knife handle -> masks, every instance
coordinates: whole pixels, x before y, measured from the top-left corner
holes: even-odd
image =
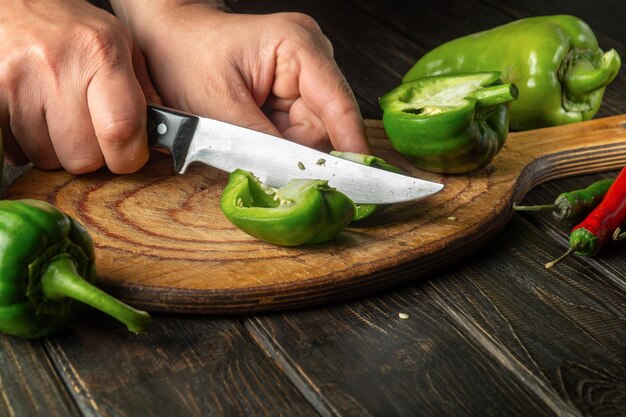
[[[199,120],[197,116],[191,115],[175,110],[159,106],[149,104],[147,107],[147,125],[148,141],[150,146],[168,149],[174,160],[174,167],[177,173],[181,171],[185,161],[189,146]]]

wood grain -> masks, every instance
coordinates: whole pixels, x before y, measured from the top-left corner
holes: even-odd
[[[53,359],[83,416],[147,417],[171,416],[192,417],[217,416],[294,416],[313,417],[318,415],[282,373],[252,341],[237,319],[215,318],[207,320],[203,317],[158,317],[148,331],[135,336],[112,320],[100,317],[95,312],[82,321],[49,339],[47,345]],[[28,414],[36,417],[47,414]]]
[[[174,174],[168,157],[157,156],[141,171],[133,175],[116,176],[103,172],[76,177],[66,172],[45,172],[33,169],[21,176],[9,189],[7,198],[36,198],[49,201],[75,217],[87,227],[95,240],[100,283],[118,296],[136,305],[155,311],[193,311],[206,313],[262,311],[308,305],[366,293],[418,277],[440,266],[460,259],[490,239],[504,227],[511,215],[511,203],[520,200],[533,185],[555,178],[616,169],[626,164],[626,116],[616,116],[578,124],[512,134],[503,150],[489,167],[468,175],[442,177],[413,169],[391,149],[379,121],[367,121],[368,133],[374,153],[408,170],[414,175],[446,183],[444,191],[420,201],[393,206],[382,215],[362,224],[351,227],[331,243],[297,248],[278,247],[253,239],[231,225],[220,212],[219,198],[226,181],[226,174],[204,166],[196,166],[185,176]]]
[[[38,416],[61,417],[75,417],[81,415],[47,355],[42,342],[35,340],[26,340],[0,334],[0,391],[3,395],[0,399],[0,416],[7,417]]]
[[[599,259],[575,257],[555,270],[546,270],[543,265],[563,249],[520,216],[516,216],[507,229],[473,257],[465,261],[462,268],[450,268],[435,274],[426,282],[414,283],[371,297],[321,308],[282,313],[256,315],[248,326],[254,336],[279,363],[289,364],[287,374],[312,402],[323,402],[326,408],[350,415],[377,415],[394,416],[413,415],[411,410],[419,410],[422,416],[527,416],[546,415],[569,416],[623,416],[626,409],[626,313],[626,289],[606,276],[598,275],[588,263]],[[398,313],[407,313],[408,319],[400,319]]]
[[[598,276],[599,262],[606,262],[612,256],[606,252],[598,257],[574,257],[553,270],[546,270],[542,265],[560,253],[564,248],[556,245],[539,230],[520,220],[513,223],[507,230],[509,234],[499,236],[489,247],[489,256],[470,259],[462,270],[449,273],[443,279],[430,281],[424,288],[429,297],[455,320],[463,332],[481,344],[492,356],[517,377],[520,382],[545,399],[546,403],[565,409],[572,406],[580,412],[561,415],[623,416],[626,408],[626,285],[609,271]]]

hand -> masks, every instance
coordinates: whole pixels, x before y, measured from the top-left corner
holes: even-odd
[[[113,4],[117,14],[126,20],[139,45],[145,53],[152,79],[160,95],[168,106],[287,138],[305,145],[326,150],[332,147],[339,150],[369,153],[359,109],[349,87],[333,59],[331,45],[313,19],[305,15],[294,13],[286,13],[267,15],[242,15],[225,13],[205,4],[190,4],[171,6],[166,10],[155,7],[148,13],[148,7],[140,7],[141,1],[129,2],[114,0]]]
[[[32,2],[20,0],[0,0],[2,17],[0,23],[0,121],[5,140],[6,161],[15,165],[29,161],[43,169],[64,168],[73,173],[89,172],[106,165],[115,173],[134,172],[148,160],[146,126],[146,100],[144,92],[154,101],[158,101],[139,51],[134,49],[128,32],[116,18],[82,0],[51,0]]]

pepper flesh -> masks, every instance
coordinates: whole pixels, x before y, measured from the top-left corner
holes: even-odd
[[[498,71],[426,77],[401,84],[383,96],[379,102],[383,111],[383,125],[393,147],[408,158],[415,166],[432,172],[456,174],[469,172],[486,166],[502,148],[508,135],[508,103],[516,99],[517,90],[514,84],[500,84]]]
[[[95,256],[92,239],[82,225],[55,207],[42,201],[32,200],[1,200],[0,205],[0,331],[12,335],[30,338],[45,336],[60,330],[72,319],[85,303],[110,315],[124,323],[132,332],[138,332],[147,326],[151,320],[148,313],[134,309],[105,293],[92,284],[96,279]]]
[[[303,179],[292,180],[285,186],[277,189],[264,185],[250,172],[238,169],[231,173],[221,199],[221,208],[228,220],[244,232],[254,237],[276,245],[293,246],[325,242],[335,237],[352,221],[356,210],[354,202],[342,193],[328,186],[327,181]]]
[[[605,88],[616,76],[621,64],[620,56],[612,49],[605,53],[599,48],[596,37],[588,25],[577,17],[565,15],[533,17],[519,20],[488,30],[456,39],[440,45],[419,59],[403,78],[404,82],[427,76],[476,71],[500,71],[503,83],[515,83],[519,89],[520,99],[511,105],[511,119],[510,126],[512,130],[524,130],[589,120],[598,112]]]
[[[406,173],[401,169],[393,165],[378,157],[372,155],[349,152],[330,151],[331,155],[369,166],[400,174]],[[357,203],[355,215],[352,221],[360,221],[373,215],[388,207],[388,204],[361,204]]]

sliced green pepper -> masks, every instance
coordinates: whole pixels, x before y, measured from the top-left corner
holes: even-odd
[[[330,151],[331,155],[369,166],[400,174],[404,174],[403,170],[389,163],[382,159],[372,155],[348,152]],[[356,212],[353,221],[359,221],[371,216],[389,206],[386,204],[362,204],[356,203]]]
[[[356,209],[351,199],[335,189],[328,186],[327,181],[303,179],[293,180],[283,187],[276,189],[264,184],[250,172],[242,170],[236,170],[231,173],[221,199],[221,208],[228,220],[249,235],[273,244],[285,246],[295,246],[305,244],[319,243],[332,239],[344,229],[353,219]]]
[[[151,320],[148,313],[137,310],[119,301],[92,285],[96,278],[95,255],[91,238],[85,229],[75,220],[50,204],[35,200],[1,200],[0,205],[0,331],[12,335],[31,338],[49,335],[64,327],[76,314],[84,303],[109,314],[125,324],[132,332],[138,332],[147,326]]]
[[[588,25],[579,18],[566,15],[556,15],[526,18],[488,30],[453,40],[443,44],[423,56],[404,76],[403,81],[409,81],[427,76],[478,71],[501,71],[501,78],[504,83],[515,83],[520,91],[520,99],[511,106],[511,130],[523,130],[570,123],[591,119],[599,110],[605,88],[616,76],[621,64],[620,56],[612,49],[605,53],[599,48],[596,37]]]
[[[415,166],[432,172],[457,174],[471,171],[485,167],[501,149],[507,139],[509,122],[508,103],[516,99],[517,95],[516,85],[510,84],[500,84],[498,72],[484,72],[443,76],[427,77],[403,83],[383,96],[379,101],[383,112],[383,125],[392,145],[396,150],[410,159]]]

